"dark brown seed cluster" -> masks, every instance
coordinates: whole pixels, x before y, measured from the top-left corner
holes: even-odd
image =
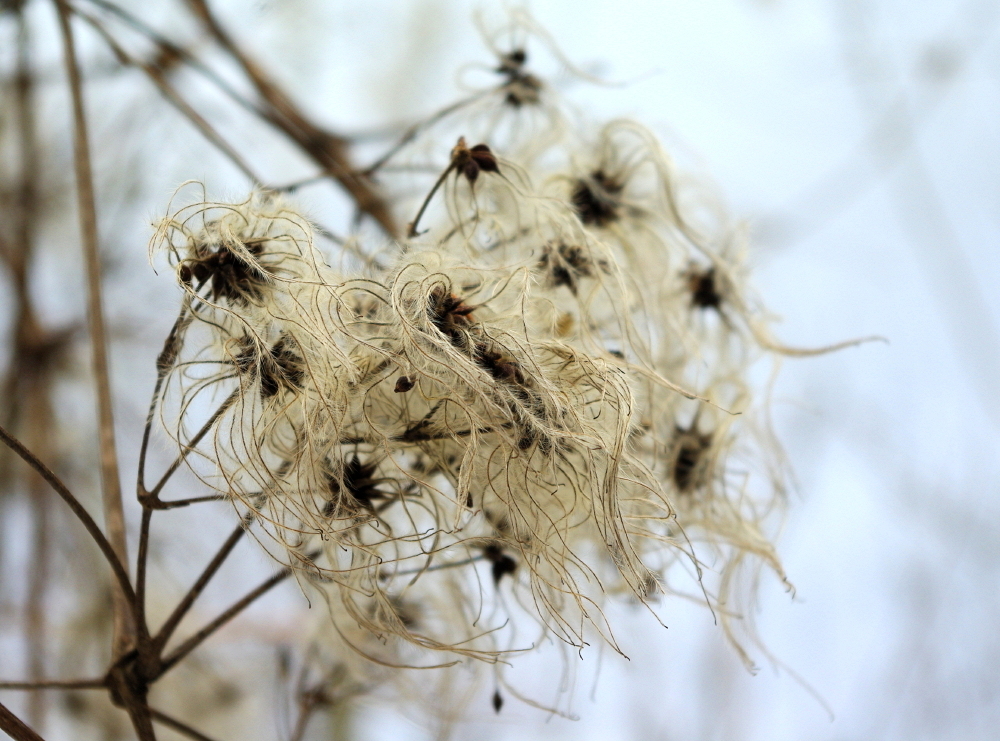
[[[682,493],[690,493],[704,483],[706,475],[706,462],[705,457],[711,446],[713,439],[711,434],[702,434],[697,431],[696,424],[692,424],[690,428],[676,427],[670,453],[670,476],[677,490]]]
[[[620,195],[623,189],[623,185],[600,170],[596,170],[589,177],[576,180],[571,196],[571,202],[578,216],[584,224],[602,227],[619,219],[621,207]]]
[[[375,477],[377,467],[374,462],[363,463],[356,454],[344,461],[341,477],[327,476],[327,483],[331,497],[324,509],[324,515],[331,518],[341,507],[352,513],[362,509],[374,514],[375,504],[380,500],[387,500],[390,496],[379,488],[380,480]]]
[[[472,316],[473,308],[465,304],[462,299],[449,291],[443,286],[437,286],[430,294],[428,298],[428,314],[433,325],[443,334],[447,337],[451,344],[461,349],[469,347],[469,331],[474,323]]]
[[[432,324],[457,348],[469,354],[474,362],[495,380],[501,383],[536,417],[543,414],[537,392],[533,390],[531,378],[526,375],[516,360],[507,353],[495,342],[485,337],[472,316],[473,308],[443,286],[438,286],[431,293],[428,300],[428,311]],[[518,447],[523,450],[532,446],[538,439],[537,431],[527,426],[519,436]],[[513,413],[518,414],[513,402],[509,402]]]
[[[256,261],[249,261],[225,244],[214,245],[195,244],[192,256],[185,259],[179,265],[179,278],[184,283],[199,288],[206,284],[213,300],[223,299],[235,304],[245,305],[252,301],[260,301],[270,276]],[[251,240],[243,243],[247,251],[254,259],[263,255],[263,240]]]
[[[481,172],[489,172],[500,173],[496,157],[487,145],[482,143],[469,148],[466,145],[464,137],[460,137],[459,141],[453,149],[451,155],[451,167],[458,173],[465,176],[470,184],[474,184]]]
[[[404,393],[409,391],[415,386],[415,381],[405,375],[397,377],[394,388],[394,393]]]
[[[497,73],[502,75],[507,79],[500,88],[505,94],[505,102],[516,109],[526,104],[531,105],[539,103],[542,84],[539,79],[524,70],[527,60],[527,52],[522,49],[515,49],[509,53],[501,56],[500,64],[496,69]]]
[[[509,555],[505,553],[502,545],[496,542],[492,542],[482,547],[483,556],[492,563],[491,570],[494,582],[498,586],[504,575],[510,575],[514,574],[518,566],[517,562]]]
[[[539,269],[547,273],[549,284],[553,287],[566,286],[575,295],[577,294],[579,277],[593,277],[592,261],[583,248],[579,246],[560,243],[556,246],[550,244],[545,247],[538,264]]]
[[[296,351],[287,336],[282,335],[266,354],[261,354],[257,343],[251,337],[244,337],[240,343],[241,350],[232,360],[240,372],[255,377],[259,375],[261,399],[270,399],[283,390],[298,390],[302,388],[305,372],[303,360]]]
[[[711,308],[716,310],[720,309],[722,302],[722,296],[719,288],[714,266],[701,271],[694,269],[687,273],[687,284],[691,297],[691,305],[696,308],[705,309]]]
[[[524,387],[529,386],[528,381],[516,361],[508,355],[491,346],[486,342],[477,342],[475,346],[474,360],[481,367],[493,378],[498,381]]]

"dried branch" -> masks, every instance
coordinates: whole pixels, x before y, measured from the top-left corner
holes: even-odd
[[[0,729],[8,734],[15,741],[43,741],[45,740],[11,712],[4,705],[0,704]]]
[[[236,389],[216,410],[195,435],[188,441],[183,450],[175,459],[158,481],[151,491],[140,493],[140,500],[147,506],[155,508],[160,493],[165,485],[187,457],[240,395],[240,389]]]
[[[161,674],[166,672],[182,660],[203,642],[257,599],[279,583],[291,575],[291,570],[286,569],[273,576],[249,593],[188,639],[162,661]]]
[[[74,131],[74,158],[81,236],[87,272],[88,296],[88,320],[91,336],[94,374],[98,403],[101,481],[107,535],[120,568],[126,569],[127,555],[125,524],[114,435],[113,413],[102,302],[101,273],[97,226],[96,206],[80,71],[77,64],[73,32],[70,23],[70,9],[65,0],[55,0],[64,48],[64,59],[72,97]],[[113,591],[114,633],[112,652],[119,657],[134,643],[138,628],[134,621],[135,613],[125,602],[125,594],[118,578],[119,588]]]
[[[97,19],[77,9],[75,13],[95,29],[112,50],[121,65],[141,69],[160,91],[164,98],[195,126],[205,138],[225,155],[257,186],[262,185],[262,180],[242,157],[215,129],[211,124],[192,107],[168,81],[163,67],[154,63],[143,62],[134,58],[124,50]]]
[[[114,548],[94,520],[78,500],[52,471],[19,441],[0,425],[0,439],[49,483],[67,504],[89,533],[104,555],[114,573],[118,587],[126,597],[126,607],[134,619],[132,612],[135,602],[135,594],[126,571]]]
[[[188,725],[154,708],[150,708],[150,713],[153,720],[197,741],[214,741],[213,739],[205,735]]]
[[[349,161],[346,151],[348,143],[345,139],[326,131],[309,120],[291,100],[235,42],[216,19],[205,0],[187,0],[190,6],[206,28],[216,40],[240,65],[266,105],[264,118],[298,144],[317,164],[338,181],[356,203],[359,210],[373,218],[391,236],[395,236],[398,230],[388,204],[377,192],[368,178],[358,173]]]
[[[165,622],[153,639],[153,644],[159,654],[162,650],[185,615],[212,578],[238,543],[245,533],[245,528],[242,523],[230,535],[205,569]]]
[[[0,681],[0,690],[25,690],[30,691],[34,690],[57,689],[105,689],[105,681],[102,677],[97,679],[75,680],[55,680],[20,682],[10,681]]]

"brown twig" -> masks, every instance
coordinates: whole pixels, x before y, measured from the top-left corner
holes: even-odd
[[[419,235],[418,228],[419,222],[433,197],[449,175],[454,169],[454,164],[452,161],[441,174],[428,193],[421,205],[419,210],[414,219],[408,226],[407,235],[408,238],[414,238]]]
[[[54,680],[21,682],[13,681],[0,681],[0,690],[25,690],[29,691],[34,690],[57,689],[105,689],[105,681],[102,677],[97,679],[77,680]]]
[[[195,601],[238,543],[245,533],[245,528],[241,523],[227,539],[196,581],[175,608],[153,639],[153,644],[159,654],[181,621]]]
[[[188,639],[162,661],[161,675],[173,667],[204,641],[256,600],[276,585],[291,575],[291,570],[286,569],[273,576],[249,593]]]
[[[12,250],[5,255],[13,274],[15,301],[14,351],[11,366],[11,403],[12,420],[22,432],[31,448],[46,458],[51,458],[51,425],[53,416],[50,398],[52,375],[52,360],[62,343],[53,340],[39,323],[28,284],[27,268],[31,263],[35,248],[40,162],[35,115],[34,76],[31,66],[29,31],[23,6],[17,6],[17,62],[14,89],[14,114],[21,156],[20,179],[13,217],[16,251]],[[33,523],[29,583],[24,612],[29,677],[33,682],[42,680],[45,673],[47,618],[45,607],[51,557],[49,532],[51,527],[49,490],[39,476],[29,472],[26,480]],[[30,724],[37,726],[43,722],[47,699],[41,692],[29,696],[27,718]]]
[[[121,7],[105,0],[86,0],[91,4],[102,9],[115,16],[134,30],[145,36],[157,45],[159,54],[163,58],[180,60],[211,82],[235,102],[254,115],[262,116],[261,110],[241,94],[224,79],[185,48],[173,42]]]
[[[186,301],[177,318],[171,328],[156,361],[157,376],[145,422],[139,455],[137,478],[137,495],[141,498],[145,490],[145,472],[148,449],[155,414],[165,378],[175,365],[181,347],[185,329],[192,322]]]
[[[299,701],[299,715],[289,741],[301,741],[304,737],[310,719],[318,706],[329,703],[329,700],[325,694],[322,687],[302,692]]]
[[[108,562],[116,578],[117,584],[126,597],[127,609],[134,610],[135,594],[126,571],[113,547],[88,512],[57,476],[41,461],[18,440],[0,425],[0,440],[9,447],[23,460],[46,480],[66,503],[81,522],[100,549]]]
[[[15,741],[44,741],[43,738],[12,713],[2,704],[0,704],[0,729],[9,735]]]
[[[91,337],[94,373],[98,404],[101,482],[107,537],[122,569],[126,569],[127,555],[125,524],[114,435],[113,413],[102,302],[101,273],[97,226],[96,207],[80,71],[77,64],[74,37],[70,22],[70,8],[65,0],[54,0],[58,12],[60,29],[64,48],[64,59],[71,92],[74,130],[74,162],[81,234],[87,273],[88,299],[88,320]],[[135,611],[125,604],[125,593],[120,586],[113,591],[114,634],[112,649],[114,656],[120,656],[134,643],[138,627],[134,622]]]
[[[212,125],[191,106],[169,82],[163,68],[154,63],[143,62],[129,55],[116,41],[99,21],[88,14],[79,10],[73,11],[97,31],[114,53],[120,64],[137,68],[143,71],[159,90],[166,100],[172,105],[196,127],[205,138],[225,155],[257,186],[262,185],[262,181],[242,157],[215,129]]]
[[[150,504],[150,509],[157,510],[168,510],[186,507],[194,504],[212,502],[225,501],[226,497],[221,494],[216,494],[176,500],[162,500],[158,499]]]
[[[154,708],[150,708],[150,713],[153,720],[197,741],[214,741],[214,740],[188,725]]]
[[[197,433],[188,441],[183,450],[175,459],[158,481],[151,491],[140,493],[140,499],[145,505],[155,510],[159,495],[165,485],[187,457],[240,395],[241,389],[236,389],[216,410]]]
[[[326,131],[309,120],[283,91],[274,83],[258,64],[247,55],[228,34],[215,17],[205,0],[188,0],[189,5],[208,31],[241,67],[265,104],[263,118],[290,138],[326,172],[338,181],[356,203],[359,210],[373,218],[391,236],[397,235],[397,227],[388,204],[377,192],[369,178],[359,174],[349,161],[346,151],[348,143],[345,139]]]

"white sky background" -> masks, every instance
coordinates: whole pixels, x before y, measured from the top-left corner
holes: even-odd
[[[704,608],[669,604],[665,631],[640,609],[612,608],[609,616],[631,661],[589,650],[575,692],[576,723],[546,716],[510,700],[498,717],[484,706],[482,722],[458,727],[457,739],[829,739],[993,739],[1000,720],[1000,458],[996,455],[1000,422],[1000,134],[1000,3],[989,0],[690,0],[610,2],[535,2],[531,10],[574,64],[626,85],[599,87],[564,76],[565,97],[594,120],[630,115],[653,128],[685,166],[712,180],[734,217],[752,224],[754,285],[770,309],[784,318],[775,331],[789,345],[811,346],[877,333],[891,340],[817,358],[785,361],[776,391],[775,422],[799,483],[779,550],[797,593],[794,601],[774,579],[764,581],[757,624],[767,648],[833,707],[834,720],[788,671],[775,670],[758,651],[759,675],[746,674]],[[425,115],[459,96],[454,73],[466,62],[494,63],[471,21],[473,4],[456,0],[336,2],[285,0],[251,3],[219,3],[220,14],[260,60],[319,118],[348,132]],[[238,194],[246,182],[193,160],[194,149],[168,157],[151,178],[158,198],[144,215],[164,213],[166,195],[182,178],[204,179],[216,195]],[[117,382],[137,400],[119,411],[141,420],[156,350],[151,346],[116,354]],[[427,738],[427,732],[378,708],[356,735],[358,739]],[[510,676],[539,693],[554,692],[558,676],[527,661]],[[152,296],[137,312],[153,316],[177,299],[162,278],[138,281]],[[136,250],[122,262],[141,271],[145,255]],[[280,176],[282,163],[254,153]],[[139,224],[133,243],[144,244],[148,232]],[[155,25],[162,18],[131,4]],[[157,320],[166,332],[172,309]],[[123,439],[123,459],[135,445]]]

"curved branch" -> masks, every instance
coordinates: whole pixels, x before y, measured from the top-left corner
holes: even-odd
[[[6,429],[0,426],[0,439],[46,481],[66,503],[81,522],[100,549],[108,562],[116,578],[118,585],[125,596],[130,611],[134,619],[135,605],[135,594],[126,571],[115,550],[89,513],[65,485],[53,472]]]

